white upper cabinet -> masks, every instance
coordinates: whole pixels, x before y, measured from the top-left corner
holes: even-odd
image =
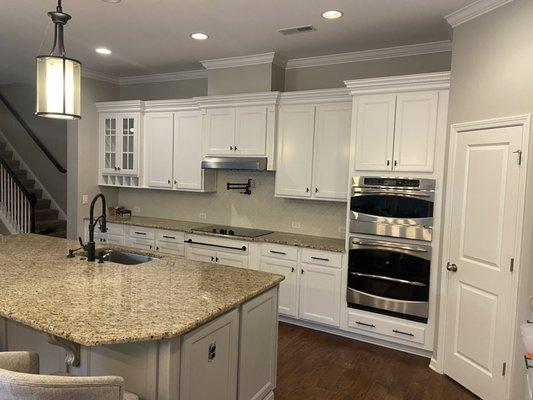
[[[216,109],[211,109],[207,110],[206,119],[206,151],[207,155],[234,155],[236,118],[236,112],[235,108],[220,108]]]
[[[236,125],[234,149],[237,154],[249,156],[263,156],[266,154],[267,124],[267,107],[242,107],[236,109]]]
[[[146,177],[148,186],[156,188],[172,188],[172,165],[173,159],[174,117],[172,112],[164,112],[162,113],[147,113],[145,117],[146,145],[147,158]]]
[[[342,88],[332,90],[320,90],[308,92],[297,92],[282,94],[278,125],[278,151],[275,195],[279,197],[304,198],[319,200],[346,201],[347,195],[350,148],[350,134],[352,111],[352,103],[347,91]]]
[[[313,140],[315,124],[315,105],[288,105],[280,107],[279,112],[278,141],[278,155],[276,173],[276,189],[275,191],[277,196],[299,197],[311,197],[312,175],[313,147]]]
[[[437,123],[438,93],[434,92],[415,92],[413,93],[398,94],[397,98],[393,168],[397,171],[409,171],[432,172],[433,168]]]
[[[140,137],[138,133],[139,128],[140,114],[138,113],[129,113],[125,114],[120,114],[118,119],[121,132],[120,136],[121,138],[119,169],[121,174],[137,175],[139,162],[138,157],[139,152],[138,150]]]
[[[394,137],[395,112],[396,102],[396,95],[373,95],[364,97],[357,99],[356,137],[355,170],[387,171],[391,169]]]
[[[192,111],[188,112],[180,112],[175,114],[174,119],[174,181],[173,183],[177,189],[202,190],[204,172],[201,168],[201,162],[203,157],[202,146],[202,136],[203,118],[200,111]]]
[[[346,199],[348,183],[348,168],[350,152],[350,133],[352,109],[352,102],[346,103],[318,105],[316,112],[316,125],[314,141],[313,192],[315,198],[329,200]]]
[[[99,123],[100,137],[102,141],[102,163],[101,168],[103,173],[107,173],[114,174],[118,172],[119,148],[118,136],[119,136],[117,125],[118,121],[118,117],[114,114],[106,114],[100,114]]]

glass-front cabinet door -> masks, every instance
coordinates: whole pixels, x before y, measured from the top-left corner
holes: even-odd
[[[138,163],[136,150],[138,145],[139,137],[139,129],[138,125],[139,119],[136,114],[123,114],[119,117],[121,133],[121,155],[119,163],[120,173],[130,175],[137,175],[137,165]]]
[[[105,114],[100,116],[101,131],[103,134],[102,152],[103,156],[102,163],[102,170],[106,173],[118,173],[118,156],[119,152],[118,147],[119,144],[118,139],[119,134],[117,125],[118,121],[116,116],[109,114]]]

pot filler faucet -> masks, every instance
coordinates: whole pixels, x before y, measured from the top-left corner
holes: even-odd
[[[91,203],[90,208],[89,235],[89,242],[82,247],[87,253],[87,261],[95,261],[96,254],[95,253],[94,230],[100,220],[100,231],[104,233],[107,232],[106,219],[106,203],[105,196],[101,193],[94,197]],[[102,214],[94,221],[94,209],[96,202],[100,197],[102,205]]]

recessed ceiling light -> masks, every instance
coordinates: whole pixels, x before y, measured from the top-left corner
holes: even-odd
[[[340,11],[334,10],[330,10],[322,13],[322,17],[326,19],[337,19],[343,16],[343,13]]]
[[[192,38],[196,40],[205,40],[209,38],[209,36],[207,34],[198,32],[199,33],[193,33],[189,36]]]
[[[100,54],[105,55],[110,55],[112,53],[111,50],[110,50],[106,48],[96,48],[96,50],[95,51]]]

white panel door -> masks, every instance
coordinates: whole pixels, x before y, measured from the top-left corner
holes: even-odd
[[[139,113],[128,113],[126,114],[119,114],[118,123],[120,131],[121,150],[118,162],[120,175],[138,175],[138,161],[140,133]]]
[[[352,109],[352,102],[346,103],[317,105],[316,118],[316,127],[314,141],[313,186],[313,194],[315,198],[346,201],[348,184],[348,168],[350,152],[350,133]]]
[[[206,123],[206,151],[207,155],[234,155],[235,153],[234,147],[235,141],[236,115],[235,108],[220,108],[207,110]]]
[[[231,253],[230,252],[218,251],[216,255],[216,262],[222,265],[231,266],[241,268],[248,268],[248,255]]]
[[[458,133],[454,153],[451,189],[453,193],[449,213],[451,226],[449,234],[450,256],[447,275],[448,285],[445,356],[444,367],[445,373],[485,400],[500,400],[505,398],[506,380],[502,373],[504,362],[510,363],[510,346],[512,335],[510,320],[512,277],[510,266],[515,250],[520,169],[515,152],[522,147],[522,127],[501,128]]]
[[[290,261],[261,257],[261,270],[268,272],[285,276],[285,280],[281,281],[279,288],[278,309],[280,314],[294,317],[298,317],[298,270],[296,261]]]
[[[299,317],[306,320],[334,326],[339,326],[340,318],[340,304],[341,270],[336,268],[324,267],[307,264],[300,265],[299,310]]]
[[[416,92],[400,94],[397,97],[393,166],[395,171],[428,172],[433,171],[438,110],[438,92]]]
[[[200,111],[196,111],[175,113],[174,118],[174,188],[179,189],[202,190],[203,172],[201,166],[201,162],[203,157],[202,144],[202,133],[203,119]]]
[[[101,168],[103,173],[112,174],[118,173],[120,146],[120,132],[118,128],[118,117],[114,114],[100,114],[99,119],[99,125],[101,145],[100,144],[102,157],[101,162]]]
[[[263,106],[261,107],[240,107],[236,109],[236,119],[235,146],[236,154],[251,156],[266,156],[266,141],[267,119],[267,107]]]
[[[362,96],[357,101],[355,152],[355,170],[370,171],[390,171],[392,168],[392,162],[394,134],[396,95],[372,95],[370,96]]]
[[[206,249],[193,246],[189,246],[187,252],[187,258],[191,260],[205,262],[215,262],[216,256],[216,251]]]
[[[148,187],[163,188],[168,188],[172,187],[173,159],[173,113],[150,113],[145,115],[145,140],[147,151],[147,163],[146,167],[147,183]]]
[[[275,191],[278,196],[300,197],[307,198],[311,196],[312,176],[313,142],[315,123],[315,106],[311,105],[291,105],[281,107],[279,113],[278,145],[279,149],[277,162]]]

